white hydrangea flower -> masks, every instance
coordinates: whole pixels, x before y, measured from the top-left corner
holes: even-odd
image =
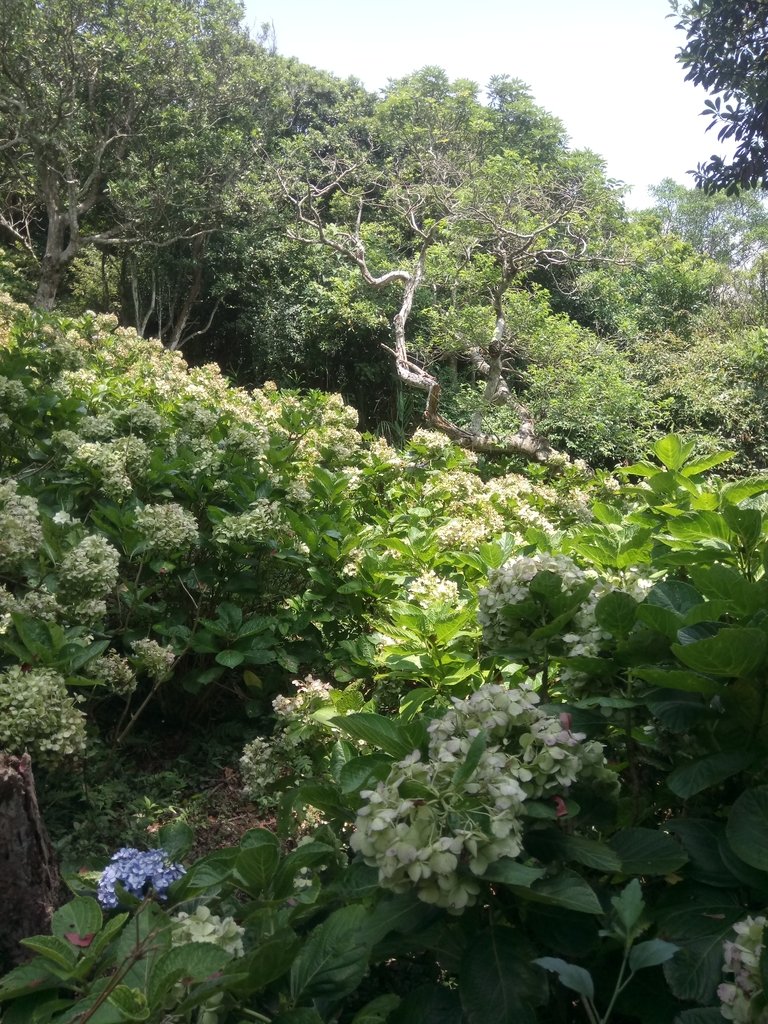
[[[0,749],[18,753],[28,750],[37,762],[47,765],[54,765],[68,758],[82,754],[85,748],[85,716],[76,706],[78,699],[67,689],[63,676],[51,669],[35,668],[26,671],[19,666],[13,666],[0,674]]]
[[[245,931],[232,917],[221,917],[213,914],[208,907],[200,905],[190,914],[180,912],[172,917],[171,944],[176,946],[191,942],[205,942],[219,946],[235,958],[242,957],[244,953],[243,938]]]
[[[33,498],[19,494],[16,481],[12,480],[0,484],[0,569],[9,569],[17,566],[25,560],[36,556],[42,543],[43,536],[39,518],[37,501]]]
[[[358,813],[349,846],[378,869],[380,885],[401,892],[415,885],[419,898],[457,913],[474,902],[481,888],[477,880],[496,859],[520,855],[526,800],[561,796],[577,779],[606,777],[602,745],[570,731],[570,720],[550,718],[537,707],[538,696],[528,683],[513,689],[489,683],[464,700],[454,699],[452,708],[429,724],[429,750],[425,761],[417,750],[393,765],[387,778],[360,794],[364,802]],[[463,778],[457,772],[466,762],[474,740],[483,731],[489,740],[470,776]]]
[[[718,988],[718,997],[721,1003],[720,1011],[723,1018],[741,1024],[768,1024],[768,1007],[763,1005],[763,991],[760,969],[760,961],[763,950],[766,917],[761,915],[754,918],[750,916],[734,925],[735,939],[724,942],[723,951],[723,973],[733,979],[722,983]]]
[[[457,605],[459,596],[458,585],[452,580],[438,576],[433,570],[428,570],[408,583],[407,596],[409,601],[423,608],[429,608],[438,604]]]
[[[114,546],[101,535],[93,534],[86,537],[64,555],[59,566],[59,576],[64,594],[70,599],[87,597],[91,600],[101,598],[112,590],[118,580],[120,556]]]
[[[168,554],[184,551],[197,544],[199,537],[197,521],[190,512],[177,503],[149,504],[138,511],[135,516],[136,525],[149,550]]]
[[[175,653],[171,647],[161,645],[156,641],[148,638],[135,641],[130,645],[139,668],[145,672],[153,679],[158,682],[164,681],[170,677],[175,661]]]

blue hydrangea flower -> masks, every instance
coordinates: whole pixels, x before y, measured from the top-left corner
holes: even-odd
[[[97,891],[97,898],[103,907],[114,910],[118,905],[118,897],[114,888],[118,882],[127,892],[141,899],[151,889],[161,898],[166,898],[168,887],[185,873],[185,869],[179,864],[170,862],[168,853],[162,849],[140,851],[134,848],[120,848],[113,856],[101,876]]]

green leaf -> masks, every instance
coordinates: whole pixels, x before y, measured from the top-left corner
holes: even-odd
[[[540,1003],[546,1000],[546,990],[542,990],[539,978],[524,957],[519,936],[509,927],[494,927],[475,934],[463,957],[459,973],[459,993],[468,1024],[521,1024],[526,1021],[535,1022],[536,1018],[530,1008],[532,1003]]]
[[[684,865],[688,858],[681,846],[671,836],[653,829],[631,827],[619,831],[611,838],[610,845],[619,856],[624,874],[648,875],[664,875],[674,872]]]
[[[695,446],[695,442],[684,443],[678,434],[672,433],[656,441],[652,448],[654,453],[667,469],[677,471],[682,467]]]
[[[189,852],[194,842],[195,835],[190,826],[180,819],[176,819],[162,826],[158,834],[158,846],[168,853],[168,859],[172,861],[179,860]]]
[[[731,678],[736,678],[749,675],[758,669],[764,661],[768,645],[768,638],[761,629],[732,627],[722,629],[717,635],[688,644],[672,644],[672,651],[683,664],[699,672]]]
[[[722,981],[723,943],[725,932],[716,932],[715,934],[680,943],[680,948],[675,956],[664,964],[664,974],[671,990],[677,998],[706,1004],[715,1001],[717,986]]]
[[[21,940],[21,944],[59,967],[68,970],[73,968],[78,958],[78,952],[77,947],[69,943],[64,938],[42,935],[28,938]]]
[[[393,721],[381,715],[369,713],[358,713],[331,719],[331,723],[355,739],[362,740],[372,746],[383,750],[394,758],[401,759],[412,753],[415,748],[408,738],[408,734]]]
[[[737,453],[733,451],[723,451],[688,461],[680,471],[685,476],[689,478],[704,472],[733,458]]]
[[[218,664],[233,669],[242,664],[245,659],[245,655],[240,651],[232,649],[219,652],[214,659]]]
[[[53,935],[64,938],[69,934],[75,934],[81,936],[94,935],[101,930],[103,922],[103,915],[99,903],[91,897],[77,897],[53,913],[51,921],[51,930]]]
[[[330,915],[326,921],[310,933],[293,963],[290,974],[291,998],[296,1002],[309,999],[324,998],[342,999],[356,989],[368,969],[368,960],[370,945],[364,936],[364,929],[367,913],[364,907],[356,905],[341,908]]]
[[[150,1010],[146,997],[142,991],[127,986],[119,983],[111,992],[107,1000],[108,1005],[117,1009],[123,1021],[147,1021],[150,1016]]]
[[[48,623],[17,612],[11,612],[11,618],[17,633],[27,649],[36,658],[40,658],[45,664],[55,653],[56,649]]]
[[[738,797],[731,809],[726,827],[726,834],[730,845],[739,858],[749,865],[764,871],[768,871],[768,786],[764,785],[747,790]]]
[[[514,891],[526,899],[589,914],[603,914],[603,909],[594,891],[582,877],[574,872],[567,869],[550,878],[545,878],[533,883],[529,889],[514,886]]]
[[[386,777],[390,770],[391,762],[379,753],[355,757],[348,761],[341,767],[339,775],[339,786],[342,793],[347,794],[356,792],[363,788],[368,788]]]
[[[534,868],[520,863],[512,858],[505,857],[489,864],[483,876],[483,880],[520,887],[528,887],[545,875],[545,870],[541,868]]]
[[[617,897],[612,897],[611,902],[618,927],[619,934],[624,938],[625,942],[630,942],[642,929],[642,919],[645,909],[645,905],[639,880],[633,878]]]
[[[654,585],[648,593],[644,603],[665,608],[682,616],[688,611],[702,602],[702,595],[693,587],[683,582],[672,580],[664,580]]]
[[[664,963],[672,958],[679,950],[680,946],[658,939],[654,939],[637,944],[631,949],[629,957],[629,967],[632,972]]]
[[[590,973],[584,968],[570,964],[560,958],[548,957],[540,957],[532,962],[547,970],[557,974],[561,984],[589,1000],[594,1000],[594,985]]]
[[[452,784],[457,787],[461,786],[469,780],[477,767],[482,756],[487,747],[488,739],[487,733],[482,729],[473,739],[463,761],[455,771],[452,777]]]
[[[535,842],[535,854],[537,858],[549,860],[560,859],[575,862],[602,872],[613,873],[621,870],[621,862],[615,851],[602,842],[575,835],[570,835],[558,829],[553,829],[543,832],[531,834],[530,840]]]
[[[654,686],[696,694],[703,694],[709,696],[721,693],[723,689],[722,685],[702,675],[680,670],[671,670],[652,668],[641,668],[635,670],[635,675]]]
[[[394,1016],[387,1024],[462,1024],[463,1016],[461,1004],[457,993],[448,989],[441,985],[425,985],[410,992],[403,998]],[[534,1024],[533,1018],[522,1018],[519,1024]]]
[[[768,492],[768,477],[755,476],[724,485],[721,490],[721,500],[733,505],[737,505],[746,499]]]
[[[232,872],[232,881],[252,896],[258,896],[267,889],[274,876],[280,861],[280,841],[274,833],[265,828],[251,828],[242,836]]]
[[[151,1005],[158,1006],[173,986],[182,979],[189,979],[193,982],[204,981],[217,972],[221,971],[231,958],[231,954],[213,943],[201,942],[191,942],[181,946],[175,946],[160,955],[151,970],[149,979],[148,994]]]
[[[237,988],[243,989],[250,993],[258,992],[288,972],[300,947],[300,938],[289,933],[285,935],[276,936],[259,943],[258,947],[242,963],[238,960],[238,966],[242,966],[247,975],[247,981]]]
[[[391,993],[376,997],[357,1012],[352,1020],[351,1024],[385,1024],[391,1014],[398,1006],[400,1002],[400,996]]]
[[[729,778],[748,767],[755,760],[755,754],[748,751],[730,751],[716,753],[696,760],[692,763],[681,766],[672,771],[667,779],[668,788],[678,796],[685,799],[696,794]]]
[[[709,1008],[695,1008],[684,1011],[675,1018],[673,1024],[722,1024],[723,1018],[718,1006]]]
[[[54,975],[46,964],[38,960],[34,960],[15,968],[0,979],[0,1000],[4,1001],[19,998],[33,992],[57,988],[61,985],[61,980],[58,976]]]
[[[597,603],[595,607],[595,617],[599,626],[616,637],[626,636],[632,628],[636,620],[638,607],[638,603],[628,594],[618,591],[613,591],[604,595]]]

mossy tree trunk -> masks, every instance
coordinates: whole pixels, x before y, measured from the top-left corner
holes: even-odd
[[[0,922],[0,969],[4,971],[25,959],[25,950],[19,944],[21,939],[48,931],[52,912],[58,906],[60,882],[54,853],[38,808],[30,756],[26,754],[20,757],[0,753]]]

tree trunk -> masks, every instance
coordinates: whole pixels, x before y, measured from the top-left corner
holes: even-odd
[[[30,758],[27,753],[20,757],[0,753],[0,923],[0,969],[4,971],[21,962],[28,955],[19,944],[21,939],[49,931],[51,914],[58,904],[60,889],[58,871],[52,847],[39,812]]]

